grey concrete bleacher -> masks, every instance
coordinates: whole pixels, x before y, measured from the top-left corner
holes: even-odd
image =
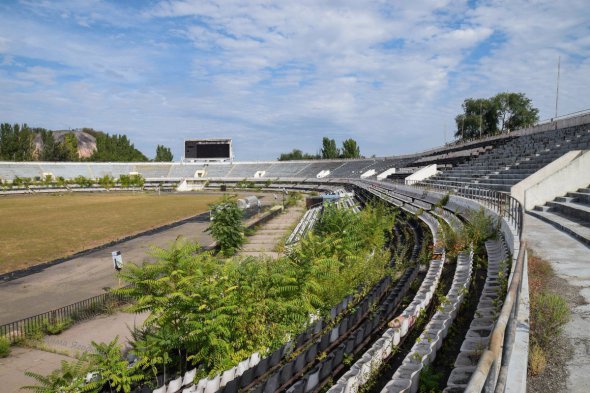
[[[587,188],[582,188],[573,192],[569,192],[563,196],[558,197],[542,206],[536,206],[533,210],[528,213],[548,223],[569,234],[590,247],[590,186]]]
[[[202,164],[180,163],[174,163],[170,170],[169,176],[172,178],[191,178],[195,177],[196,171],[205,169]]]
[[[511,186],[519,182],[569,151],[574,150],[584,150],[590,148],[590,131],[587,124],[567,128],[526,135],[517,138],[507,139],[505,143],[449,170],[443,172],[423,182],[425,183],[440,184],[459,187],[474,187],[491,189],[499,191],[510,192]]]
[[[214,178],[222,177],[226,177],[228,172],[232,169],[232,164],[226,163],[212,163],[208,164],[204,164],[203,169],[205,172],[205,177]]]
[[[0,178],[4,180],[11,180],[17,177],[23,178],[28,177],[28,178],[41,177],[43,172],[40,167],[37,163],[4,163],[0,167]]]
[[[253,178],[258,171],[266,171],[266,169],[270,167],[271,163],[240,163],[233,165],[226,175],[226,177],[231,178],[241,178],[239,179],[248,178]]]
[[[168,177],[172,164],[157,163],[159,164],[135,164],[134,171],[139,173],[145,178],[164,178]]]
[[[311,164],[306,161],[302,162],[284,161],[282,162],[277,162],[270,165],[266,170],[265,178],[294,177],[299,177],[298,174]]]
[[[338,167],[331,171],[329,177],[334,178],[357,178],[365,172],[372,166],[376,163],[374,159],[364,159],[362,160],[351,160]]]
[[[337,168],[347,163],[344,161],[325,161],[319,160],[316,162],[311,163],[299,173],[298,173],[296,177],[307,178],[314,178],[321,172],[327,170],[331,172]]]
[[[42,172],[47,173],[51,173],[55,177],[62,177],[65,179],[72,179],[79,176],[83,176],[89,178],[93,178],[89,169],[88,164],[82,163],[69,163],[65,164],[61,163],[54,163],[40,162],[39,166]]]

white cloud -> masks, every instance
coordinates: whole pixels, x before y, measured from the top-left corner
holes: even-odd
[[[419,150],[442,143],[444,127],[451,137],[454,117],[465,97],[490,96],[503,90],[524,91],[541,110],[542,117],[550,117],[554,101],[556,61],[562,55],[561,112],[590,108],[589,86],[590,64],[590,20],[582,0],[562,2],[538,1],[482,2],[471,8],[467,1],[371,2],[347,0],[338,2],[306,0],[296,2],[173,0],[133,9],[129,4],[97,1],[24,2],[27,12],[0,13],[0,52],[11,62],[0,65],[0,116],[7,121],[26,121],[43,127],[86,126],[129,133],[136,145],[145,149],[148,156],[157,143],[174,146],[178,157],[182,138],[222,135],[234,137],[239,159],[273,158],[295,146],[314,153],[323,135],[357,139],[364,154],[388,155]]]

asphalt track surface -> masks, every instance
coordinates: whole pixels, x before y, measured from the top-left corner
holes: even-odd
[[[140,263],[145,260],[154,260],[149,256],[150,246],[165,247],[169,245],[179,237],[184,237],[190,240],[198,242],[203,245],[208,245],[212,243],[211,237],[203,231],[209,226],[209,221],[203,215],[203,218],[154,233],[144,235],[106,247],[46,268],[38,272],[5,282],[0,283],[0,324],[5,324],[71,304],[105,292],[105,288],[113,288],[118,286],[119,282],[115,275],[112,263],[111,252],[116,250],[121,251],[125,263],[131,262]]]

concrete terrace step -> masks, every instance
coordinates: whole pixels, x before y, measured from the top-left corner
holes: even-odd
[[[569,217],[564,216],[558,212],[537,210],[535,207],[535,210],[528,211],[527,213],[548,223],[573,237],[584,244],[590,249],[590,221],[574,220]],[[539,208],[546,208],[544,205]]]
[[[569,217],[573,219],[586,221],[590,223],[590,206],[574,202],[567,202],[551,201],[546,203],[547,206],[550,207],[549,212],[558,212],[565,216]]]

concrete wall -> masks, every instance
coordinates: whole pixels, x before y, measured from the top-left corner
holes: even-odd
[[[406,177],[405,179],[405,183],[408,184],[412,184],[417,181],[420,181],[435,175],[437,172],[437,166],[436,164],[432,164],[420,169],[412,174]]]
[[[535,206],[543,204],[567,193],[590,185],[590,151],[570,151],[525,179],[511,187],[511,195],[522,203],[526,210],[532,210]]]

